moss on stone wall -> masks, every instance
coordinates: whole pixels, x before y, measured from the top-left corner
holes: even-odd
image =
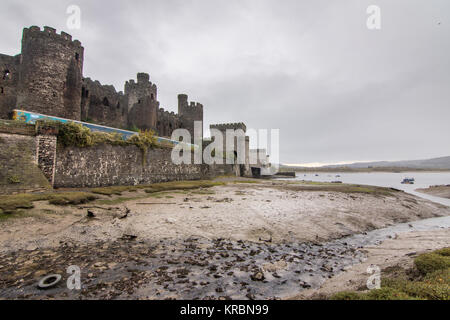
[[[12,120],[6,120],[0,119],[0,132],[4,133],[15,134],[28,135],[30,136],[35,135],[35,126],[32,124],[28,124],[24,122],[20,121]]]
[[[64,123],[53,121],[45,121],[38,124],[40,127],[47,126],[52,126],[58,129],[57,137],[58,141],[58,145],[65,147],[89,147],[104,143],[114,145],[120,145],[124,146],[129,145],[135,145],[144,152],[149,148],[158,146],[154,132],[151,130],[144,130],[146,131],[139,130],[137,134],[126,140],[123,137],[121,133],[111,133],[92,131],[88,128],[76,122],[68,122]]]

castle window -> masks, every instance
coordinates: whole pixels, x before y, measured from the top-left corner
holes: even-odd
[[[141,100],[138,100],[138,104],[141,104]]]
[[[151,96],[151,100],[154,100],[154,94],[152,92]]]
[[[0,87],[0,94],[4,94],[4,88],[2,87]]]
[[[120,109],[120,102],[118,102],[117,105],[117,109]]]
[[[83,98],[87,98],[88,96],[88,90],[85,89],[85,87],[82,87],[82,96]]]
[[[3,80],[8,80],[10,77],[10,72],[7,68],[6,70],[4,70],[3,76]]]
[[[79,54],[77,53],[75,53],[75,58],[78,62],[79,60]]]
[[[107,98],[108,97],[104,97],[103,101],[103,105],[108,106],[109,106],[109,102]]]

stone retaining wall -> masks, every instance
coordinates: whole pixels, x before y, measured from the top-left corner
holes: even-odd
[[[236,170],[235,166],[229,165],[186,164],[176,165],[171,160],[172,149],[160,148],[151,149],[145,154],[135,145],[123,146],[104,144],[93,147],[83,148],[74,147],[58,148],[56,155],[56,165],[54,187],[93,187],[117,185],[133,185],[182,180],[193,180],[206,179],[225,174],[235,174]]]
[[[78,147],[62,147],[57,144],[57,129],[51,127],[28,125],[13,121],[2,121],[0,125],[0,193],[7,193],[24,192],[47,189],[53,187],[97,187],[102,186],[147,184],[170,181],[207,179],[222,175],[239,175],[239,166],[226,164],[220,165],[194,164],[185,164],[177,165],[172,162],[171,157],[172,148],[158,148],[150,149],[145,153],[133,144],[125,146],[105,144],[82,148]]]

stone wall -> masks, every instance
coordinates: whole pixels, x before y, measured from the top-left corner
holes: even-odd
[[[0,193],[5,194],[33,191],[49,190],[51,186],[42,172],[38,167],[36,154],[37,150],[36,139],[35,135],[28,135],[12,133],[4,133],[0,132]]]
[[[11,56],[0,54],[0,118],[5,119],[9,118],[10,114],[16,105],[17,87],[18,80],[19,76],[20,55],[15,56]]]
[[[189,165],[185,164],[179,165],[173,164],[170,157],[172,149],[159,148],[148,150],[144,160],[142,151],[135,146],[116,146],[104,144],[88,148],[69,147],[65,148],[58,148],[57,155],[54,187],[92,187],[116,185],[132,185],[181,180],[194,180],[211,178],[218,175],[236,173],[235,166],[229,165],[223,165],[211,166],[204,164],[197,165],[193,164]]]
[[[194,142],[194,122],[199,121],[203,122],[203,105],[197,102],[188,102],[188,96],[185,94],[178,94],[178,112],[181,122],[180,127],[187,129],[190,133],[191,137],[191,141]],[[203,137],[203,127],[202,131],[199,136]]]
[[[157,113],[158,114],[157,119],[156,131],[159,136],[166,137],[171,137],[172,134],[174,130],[180,128],[181,126],[181,121],[178,115],[173,112],[171,112],[167,111],[162,108],[160,108]]]
[[[38,166],[46,178],[50,183],[53,187],[55,171],[57,139],[55,135],[37,135],[36,138],[36,142],[37,150],[36,154]]]
[[[16,107],[24,110],[76,120],[80,120],[82,75],[84,49],[78,40],[72,41],[71,35],[63,32],[57,34],[55,29],[45,26],[43,31],[38,27],[24,28],[22,42],[21,60]]]
[[[169,137],[176,128],[187,128],[193,137],[194,121],[203,121],[203,106],[199,103],[192,102],[188,103],[188,95],[180,95],[178,106],[179,113],[168,112],[161,108],[157,96],[157,85],[151,82],[149,74],[141,72],[137,74],[137,82],[133,78],[124,84],[124,91],[117,92],[113,85],[103,85],[98,81],[94,81],[89,78],[83,78],[84,49],[79,40],[72,40],[72,36],[64,32],[58,34],[54,28],[32,26],[23,30],[21,54],[14,56],[0,54],[0,119],[11,119],[10,115],[13,109],[18,109],[75,120],[80,120],[123,129],[153,129],[159,136]]]
[[[171,157],[172,148],[160,148],[150,149],[145,153],[133,145],[124,146],[104,144],[84,148],[74,147],[62,147],[57,144],[57,128],[37,124],[36,126],[19,122],[0,120],[0,193],[11,193],[44,190],[53,187],[88,187],[147,184],[170,181],[207,179],[222,175],[239,175],[239,166],[226,164],[218,165],[194,164],[185,164],[177,165],[172,162]]]
[[[82,121],[95,122],[93,123],[120,128],[127,128],[128,104],[128,98],[121,92],[116,92],[114,86],[110,85],[103,85],[98,81],[94,81],[89,78],[84,78],[82,82],[81,117]]]

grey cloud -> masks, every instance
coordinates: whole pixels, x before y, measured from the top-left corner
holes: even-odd
[[[287,163],[423,158],[450,154],[447,145],[450,129],[447,123],[450,116],[450,41],[450,3],[445,0],[406,0],[288,1],[263,0],[223,1],[215,0],[167,1],[77,1],[82,11],[82,30],[67,30],[65,10],[71,1],[7,1],[2,4],[8,9],[0,12],[0,24],[5,33],[0,44],[1,53],[14,54],[20,52],[20,35],[23,27],[31,25],[51,25],[58,29],[68,31],[85,46],[85,75],[123,91],[123,83],[140,71],[148,72],[158,87],[161,106],[176,112],[176,94],[183,92],[189,94],[190,99],[204,103],[206,124],[230,121],[242,121],[252,128],[279,128],[281,136],[281,161]],[[370,32],[366,27],[366,7],[374,3],[381,7],[382,30]]]

